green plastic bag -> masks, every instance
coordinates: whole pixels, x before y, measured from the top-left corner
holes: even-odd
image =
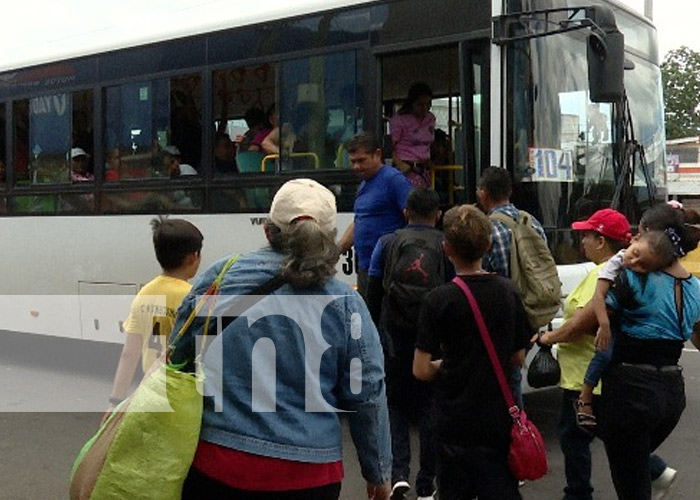
[[[202,379],[165,363],[164,356],[148,372],[132,396],[119,405],[97,432],[81,449],[71,471],[70,500],[177,500],[181,498],[182,488],[198,445],[203,408],[203,399],[199,389]],[[211,315],[224,275],[239,257],[234,255],[228,261],[193,310],[176,336],[178,340],[188,329],[204,307],[208,307],[203,329],[204,336],[208,333]]]
[[[162,364],[145,378],[131,398],[118,408],[80,452],[72,471],[70,496],[71,500],[173,500],[180,499],[183,485],[198,445],[202,414],[202,397],[197,389],[195,376]]]

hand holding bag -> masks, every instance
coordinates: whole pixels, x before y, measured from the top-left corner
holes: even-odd
[[[559,364],[552,354],[550,346],[538,343],[539,349],[530,363],[528,368],[527,377],[527,381],[530,386],[534,388],[540,388],[558,385],[560,380],[561,372]]]
[[[180,498],[183,484],[192,462],[199,440],[204,399],[197,388],[198,376],[181,371],[177,367],[159,361],[151,368],[132,395],[119,405],[91,439],[83,446],[71,470],[70,500],[172,500]],[[199,301],[178,333],[177,338],[183,335],[204,306],[209,305],[203,334],[207,334],[211,312],[225,273],[239,257],[235,256],[228,261],[212,284]]]
[[[497,356],[481,312],[475,299],[469,287],[458,276],[452,280],[464,293],[470,305],[481,336],[492,364],[510,415],[513,421],[511,432],[511,443],[508,458],[508,464],[511,471],[518,480],[535,480],[544,476],[547,471],[547,458],[543,439],[534,424],[528,420],[525,412],[516,405]]]

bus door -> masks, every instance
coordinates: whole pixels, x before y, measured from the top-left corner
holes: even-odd
[[[400,164],[403,160],[400,155],[415,153],[409,160],[419,160],[418,156],[429,155],[429,169],[428,182],[439,192],[444,206],[474,201],[475,192],[474,181],[476,173],[480,172],[482,159],[488,155],[482,153],[482,147],[488,136],[483,138],[482,82],[485,73],[480,59],[473,54],[468,44],[453,44],[436,47],[381,55],[379,60],[382,132],[384,157],[387,163]],[[402,125],[403,121],[397,115],[413,113],[409,101],[409,90],[415,84],[425,84],[431,89],[433,97],[430,111],[435,117],[434,138],[429,150],[421,152],[424,145],[418,140],[419,145],[415,148],[410,144],[398,144],[406,130]],[[392,122],[395,128],[392,136]]]

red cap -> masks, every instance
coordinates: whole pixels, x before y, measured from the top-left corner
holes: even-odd
[[[606,208],[598,211],[591,215],[586,221],[575,222],[571,225],[574,230],[585,231],[593,231],[611,239],[627,243],[631,237],[631,228],[629,222],[623,214],[613,209]]]

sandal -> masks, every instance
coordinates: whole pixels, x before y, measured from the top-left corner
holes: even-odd
[[[579,399],[579,400],[574,401],[574,408],[576,416],[576,421],[578,426],[585,430],[591,430],[596,428],[597,424],[595,415],[591,413],[585,412],[582,409],[586,407],[592,407],[592,402],[585,402]]]

